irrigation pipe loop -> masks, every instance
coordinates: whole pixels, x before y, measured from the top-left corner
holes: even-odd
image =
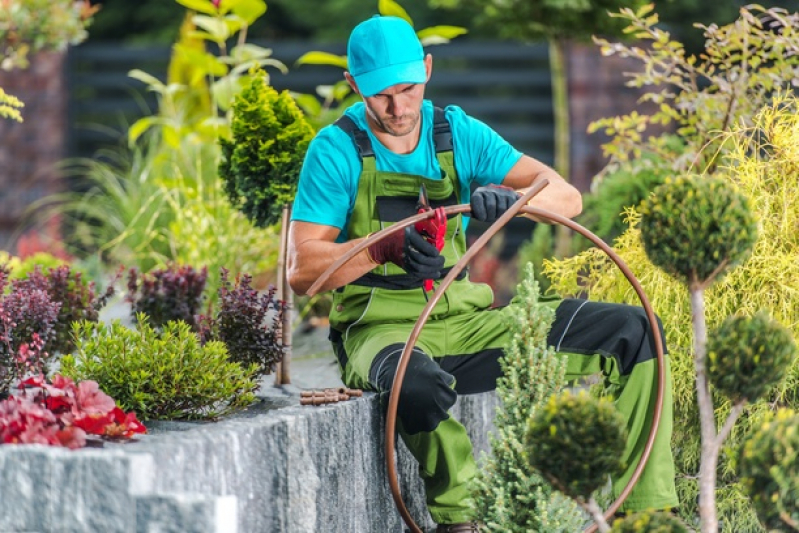
[[[537,218],[563,225],[584,236],[604,252],[622,272],[634,289],[648,318],[656,350],[658,375],[656,400],[652,423],[642,455],[630,479],[618,497],[605,512],[605,519],[611,518],[625,500],[639,479],[653,447],[662,412],[665,387],[665,358],[662,345],[662,340],[653,309],[640,283],[629,268],[610,246],[586,228],[570,219],[543,209],[527,205],[530,200],[549,184],[548,180],[539,180],[477,239],[464,255],[452,268],[436,289],[424,308],[411,333],[399,360],[390,394],[386,416],[385,445],[388,479],[394,501],[403,520],[413,533],[423,533],[410,515],[400,493],[398,478],[394,462],[395,448],[396,417],[399,395],[411,353],[428,318],[445,291],[469,262],[502,227],[519,213],[530,214]],[[393,233],[434,215],[434,211],[430,210],[410,217],[378,232],[361,242],[333,263],[308,290],[308,294],[315,294],[328,278],[344,264],[366,248]],[[447,215],[471,213],[470,204],[445,207]],[[585,529],[584,533],[594,533],[598,528],[594,524]]]

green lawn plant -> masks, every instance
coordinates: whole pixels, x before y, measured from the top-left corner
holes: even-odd
[[[601,532],[610,532],[609,527],[593,494],[606,484],[609,476],[619,474],[626,465],[620,459],[626,445],[627,433],[624,419],[610,400],[593,398],[584,389],[575,395],[568,389],[559,394],[551,396],[545,405],[534,413],[528,424],[526,439],[530,463],[538,471],[557,489],[576,501],[594,520]]]
[[[770,321],[787,326],[793,338],[799,333],[799,266],[795,260],[799,245],[796,228],[799,223],[799,153],[799,120],[796,96],[778,93],[774,101],[753,116],[752,127],[736,122],[724,135],[726,150],[719,158],[713,176],[700,175],[672,180],[673,198],[647,202],[645,219],[639,210],[629,208],[627,215],[630,226],[613,247],[638,278],[664,324],[674,378],[675,421],[673,442],[682,518],[695,520],[702,480],[705,502],[712,497],[706,493],[716,483],[715,502],[721,530],[729,533],[763,532],[739,479],[732,459],[748,434],[761,425],[767,414],[781,407],[796,408],[799,403],[799,367],[794,359],[789,365],[767,339],[756,339],[751,333],[780,329]],[[557,292],[564,295],[585,294],[596,300],[637,303],[637,296],[614,265],[598,250],[592,248],[574,257],[546,263],[545,270]],[[744,197],[758,221],[759,237],[748,254],[745,244],[752,234],[752,221],[741,212],[737,231],[732,225],[734,217],[719,226],[688,210],[697,200],[697,191],[705,191],[699,213],[733,214],[743,206],[739,197]],[[750,372],[757,366],[773,384],[781,365],[787,378],[771,386],[755,385],[753,375],[737,381],[728,374],[734,371]],[[666,203],[677,221],[668,232],[673,238],[657,237],[653,224],[664,225],[666,219],[652,209]],[[695,335],[692,320],[719,333],[709,335],[707,352],[701,326]],[[748,317],[749,322],[723,325],[730,316]],[[703,466],[703,456],[711,459],[718,454],[718,468]],[[709,366],[696,366],[695,356],[710,355]],[[714,452],[706,446],[717,447],[728,432],[724,447]],[[726,182],[737,192],[725,192],[721,182]],[[680,278],[681,282],[658,265],[662,265]],[[757,318],[760,310],[772,319]],[[725,272],[726,268],[736,263],[740,266]],[[767,357],[757,351],[761,349],[770,351]],[[700,409],[704,428],[699,427]],[[734,426],[729,422],[742,415]],[[751,350],[739,349],[749,343]],[[714,253],[710,245],[721,247]],[[765,392],[759,400],[752,396]],[[697,394],[705,399],[697,403]]]
[[[43,216],[60,215],[68,228],[71,250],[80,257],[100,253],[107,262],[136,268],[143,273],[175,263],[208,268],[209,298],[215,300],[221,268],[227,268],[234,274],[249,272],[260,288],[274,278],[279,246],[278,236],[274,228],[257,228],[227,200],[218,172],[221,154],[217,136],[230,131],[230,103],[234,95],[227,90],[245,82],[249,68],[255,65],[283,66],[270,58],[271,51],[250,46],[244,38],[248,25],[264,5],[262,1],[224,2],[218,11],[211,2],[195,2],[203,14],[191,16],[182,29],[170,62],[168,79],[164,82],[139,70],[130,74],[147,84],[147,89],[158,94],[158,111],[134,123],[128,130],[128,146],[103,150],[93,158],[71,162],[65,173],[79,192],[57,195],[38,205]],[[222,49],[218,56],[206,51],[205,41],[213,41],[228,33],[236,36],[236,47]]]
[[[203,344],[187,323],[180,321],[168,322],[160,333],[151,327],[144,316],[139,316],[137,330],[129,329],[118,321],[109,324],[86,322],[75,323],[73,332],[77,343],[75,353],[62,357],[62,374],[77,380],[89,379],[97,382],[102,390],[113,397],[124,410],[134,410],[142,420],[211,419],[233,413],[246,407],[254,401],[254,392],[257,388],[256,365],[245,366],[229,360],[227,349],[221,342],[213,341]]]
[[[491,435],[491,455],[485,457],[472,487],[472,493],[477,514],[484,523],[487,531],[499,533],[525,533],[531,531],[579,531],[584,521],[578,507],[572,501],[555,491],[531,465],[528,458],[531,452],[525,437],[528,421],[534,413],[544,408],[549,397],[559,391],[565,384],[565,364],[546,343],[547,332],[554,317],[554,309],[539,302],[539,291],[532,268],[528,266],[518,287],[518,305],[512,307],[513,313],[507,317],[511,340],[500,363],[504,372],[497,382],[496,392],[500,401],[495,420],[496,433]]]

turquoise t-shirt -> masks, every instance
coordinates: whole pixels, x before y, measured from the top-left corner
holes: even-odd
[[[355,202],[362,164],[355,145],[349,135],[337,126],[329,125],[320,130],[310,144],[300,174],[298,188],[292,211],[292,220],[307,222],[339,228],[341,233],[336,241],[343,242],[347,240],[346,230],[351,212]],[[447,106],[444,115],[450,123],[453,137],[454,163],[461,185],[461,203],[469,203],[471,182],[475,182],[479,185],[499,184],[522,155],[498,134],[484,123],[466,114],[458,106]],[[411,154],[397,154],[389,150],[373,135],[366,122],[365,106],[361,101],[344,111],[359,127],[368,133],[374,151],[376,170],[418,175],[433,179],[441,179],[441,172],[433,143],[433,104],[428,100],[424,100],[421,111],[421,128],[420,142]]]

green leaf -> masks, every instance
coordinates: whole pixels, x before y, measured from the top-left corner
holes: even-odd
[[[201,15],[192,16],[192,22],[198,27],[208,32],[212,40],[221,43],[231,36],[230,27],[227,25],[225,21],[210,17]]]
[[[308,115],[318,115],[322,110],[322,106],[318,99],[315,96],[308,94],[293,93],[292,95],[297,103],[304,111]]]
[[[217,13],[216,9],[210,1],[206,0],[176,0],[179,4],[189,9],[202,13],[213,15]]]
[[[204,51],[191,48],[178,44],[174,46],[176,50],[186,61],[194,66],[204,74],[207,73],[217,77],[224,76],[228,71],[228,67],[219,58],[212,54]]]
[[[379,0],[378,9],[381,15],[386,16],[392,16],[401,18],[407,21],[413,27],[413,21],[405,10],[405,9],[394,0]]]
[[[152,90],[161,92],[161,90],[165,87],[164,83],[155,77],[139,69],[133,69],[128,72],[128,76],[143,82]]]
[[[311,51],[298,58],[295,64],[298,65],[306,64],[327,65],[337,66],[346,69],[348,67],[346,55],[337,55],[325,52],[315,51]]]
[[[259,59],[269,57],[272,55],[272,49],[248,43],[244,43],[243,45],[236,46],[232,49],[230,54],[232,58],[239,62],[254,59]]]
[[[468,30],[462,27],[444,25],[438,26],[428,27],[417,32],[417,35],[422,43],[426,39],[433,37],[444,38],[442,39],[450,40],[464,34],[468,33]]]
[[[267,4],[262,0],[236,0],[234,4],[231,7],[232,12],[246,21],[248,25],[252,25],[254,21],[263,15],[267,10]]]

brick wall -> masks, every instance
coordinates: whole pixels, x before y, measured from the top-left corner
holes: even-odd
[[[629,79],[623,73],[640,71],[641,63],[633,59],[616,56],[602,57],[599,47],[592,43],[582,44],[570,44],[567,55],[568,61],[569,87],[571,122],[571,180],[582,191],[589,190],[592,178],[605,166],[607,160],[602,153],[601,145],[609,140],[605,134],[600,132],[588,134],[586,129],[591,122],[601,118],[626,114],[636,109],[642,112],[637,100],[644,93],[643,89],[627,87],[623,84]]]
[[[66,143],[67,95],[63,66],[64,54],[59,52],[43,52],[32,56],[27,70],[0,71],[0,87],[24,102],[25,106],[21,111],[25,122],[20,123],[6,119],[0,119],[0,249],[13,250],[15,243],[11,240],[29,204],[59,189],[59,176],[55,165],[64,159]]]

